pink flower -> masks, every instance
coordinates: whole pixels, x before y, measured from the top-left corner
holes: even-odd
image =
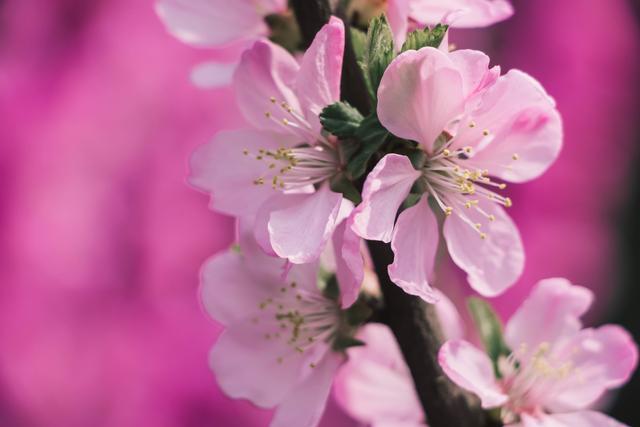
[[[330,190],[328,180],[340,170],[340,161],[335,140],[324,135],[318,117],[324,107],[339,100],[341,71],[344,46],[344,26],[341,20],[332,17],[330,22],[323,27],[302,59],[300,64],[284,49],[268,41],[258,41],[243,56],[234,76],[234,86],[239,107],[252,129],[218,133],[212,142],[197,149],[191,159],[191,174],[189,180],[195,187],[211,193],[213,209],[236,216],[255,218],[257,239],[266,251],[295,263],[306,263],[317,259],[340,220],[348,214],[352,205],[339,194]]]
[[[399,347],[390,329],[382,324],[369,323],[360,329],[356,336],[367,345],[349,349],[347,362],[340,370],[334,384],[334,395],[341,406],[350,416],[366,425],[377,427],[411,427],[424,426],[424,413],[415,390],[410,372],[405,362]],[[441,294],[441,301],[435,306],[446,337],[450,339],[460,338],[463,334],[463,323],[455,307],[445,296]]]
[[[446,342],[440,350],[439,359],[443,370],[456,384],[478,395],[484,408],[501,407],[502,421],[511,426],[534,427],[570,427],[577,426],[594,427],[623,425],[602,414],[586,409],[608,390],[617,387],[626,382],[637,365],[638,351],[630,335],[623,329],[614,325],[583,329],[579,318],[590,306],[594,296],[588,289],[572,285],[564,279],[548,279],[537,283],[529,297],[510,319],[506,327],[505,336],[506,343],[514,351],[507,357],[499,358],[496,373],[489,358],[485,353],[466,341],[456,340]]]
[[[253,240],[244,238],[241,242],[239,251],[234,249],[214,256],[205,263],[202,273],[202,302],[207,312],[226,328],[210,353],[210,365],[222,390],[231,397],[248,399],[261,408],[278,407],[271,425],[275,427],[314,427],[322,415],[335,373],[344,360],[344,354],[336,349],[337,341],[349,336],[354,326],[348,323],[340,306],[340,302],[323,293],[319,287],[319,264],[292,265],[284,278],[282,260],[265,255]]]
[[[183,42],[196,47],[221,48],[228,47],[237,49],[242,49],[254,41],[269,35],[269,29],[265,21],[266,16],[284,12],[287,8],[287,0],[244,0],[236,1],[214,0],[156,0],[156,12],[170,33],[178,39]],[[196,67],[192,74],[192,80],[197,86],[210,87],[228,84],[237,63],[226,64],[217,62],[206,62]]]
[[[513,284],[521,274],[524,266],[524,253],[518,230],[503,208],[511,206],[511,199],[498,193],[507,185],[489,177],[514,182],[525,182],[542,174],[556,159],[562,144],[561,120],[553,101],[534,78],[514,69],[501,77],[499,67],[488,68],[489,58],[481,52],[468,50],[445,53],[431,47],[402,53],[386,70],[379,88],[378,116],[382,124],[396,136],[417,142],[425,157],[416,170],[407,157],[396,154],[386,155],[368,176],[363,189],[363,201],[355,211],[354,229],[362,238],[390,242],[396,258],[388,270],[392,280],[410,294],[418,295],[430,303],[437,300],[429,284],[439,235],[437,219],[427,200],[432,198],[435,208],[445,214],[443,234],[453,261],[468,274],[468,280],[473,289],[486,296],[495,296]],[[425,192],[419,203],[402,212],[395,223],[396,212],[413,187]]]
[[[511,4],[508,0],[409,0],[409,15],[410,19],[421,24],[428,25],[433,25],[439,23],[445,23],[455,28],[464,28],[485,27],[507,19],[513,15],[513,8]],[[400,3],[404,0],[394,0]]]
[[[360,9],[369,10],[371,15],[385,11],[392,30],[397,47],[401,47],[406,37],[407,32],[414,28],[441,23],[447,24],[454,28],[464,28],[485,27],[507,19],[513,14],[513,8],[508,0],[390,0],[386,2],[367,0],[355,2],[354,8],[359,6]]]

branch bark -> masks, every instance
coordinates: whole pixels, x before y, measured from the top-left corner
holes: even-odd
[[[434,306],[426,304],[420,299],[405,293],[391,281],[388,275],[387,266],[393,262],[393,254],[388,244],[372,241],[367,242],[384,297],[384,307],[381,317],[394,333],[412,375],[415,387],[430,427],[495,427],[479,406],[478,399],[465,393],[451,382],[442,371],[437,360],[437,353],[443,341]],[[341,89],[343,98],[366,115],[371,111],[365,84],[351,44],[349,32],[347,32]],[[293,8],[304,39],[305,46],[309,46],[317,32],[329,19],[331,11],[327,0],[292,0],[291,4]]]
[[[393,262],[393,254],[388,244],[368,240],[368,246],[381,287],[384,299],[384,306],[381,318],[392,330],[400,347],[406,362],[409,367],[420,402],[426,414],[429,427],[493,427],[492,422],[480,408],[478,399],[464,392],[450,381],[443,372],[437,360],[437,353],[443,341],[442,335],[434,306],[423,302],[420,298],[407,294],[391,282],[386,267]]]

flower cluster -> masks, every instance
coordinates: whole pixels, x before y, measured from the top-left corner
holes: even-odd
[[[405,292],[435,305],[448,340],[439,351],[441,368],[453,382],[474,394],[504,424],[527,426],[575,426],[618,425],[607,417],[587,409],[604,391],[623,384],[637,365],[637,349],[627,333],[616,326],[582,330],[579,319],[592,300],[590,292],[560,279],[543,280],[507,325],[506,334],[488,305],[477,300],[475,317],[488,354],[463,340],[464,329],[454,306],[441,291],[432,287],[437,250],[442,240],[453,262],[467,273],[469,285],[483,297],[498,296],[519,279],[526,260],[518,229],[505,211],[514,203],[505,191],[508,183],[523,183],[542,175],[556,160],[562,145],[562,122],[553,100],[533,77],[515,69],[503,74],[482,51],[450,49],[447,40],[450,27],[483,27],[508,18],[514,11],[507,0],[354,0],[337,6],[348,23],[332,16],[306,48],[291,2],[280,0],[158,0],[157,11],[169,30],[185,43],[240,52],[229,65],[205,64],[195,71],[197,83],[231,84],[246,127],[220,133],[194,152],[190,161],[189,184],[210,195],[212,209],[238,218],[238,244],[207,261],[202,272],[201,297],[207,313],[226,328],[211,351],[210,364],[222,389],[231,397],[248,399],[260,407],[277,408],[271,426],[317,426],[334,381],[336,397],[353,417],[369,425],[424,425],[426,420],[392,333],[382,325],[365,324],[375,309],[383,305],[373,269],[380,271],[380,261],[370,257],[365,241],[389,242],[395,259],[387,268],[389,278]],[[370,111],[350,105],[341,95],[346,49],[354,53]]]

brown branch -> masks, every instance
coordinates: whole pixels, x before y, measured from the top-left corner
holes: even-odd
[[[369,240],[368,245],[374,265],[384,295],[384,308],[380,316],[394,333],[412,375],[415,387],[430,427],[494,427],[479,406],[477,399],[465,393],[451,382],[444,374],[437,361],[437,353],[442,343],[442,338],[433,305],[426,304],[419,298],[406,294],[390,280],[386,268],[393,260],[393,255],[388,244]],[[341,87],[343,98],[361,111],[365,115],[369,113],[370,107],[365,84],[351,44],[349,32],[347,32]],[[327,0],[292,0],[291,3],[303,36],[305,46],[310,45],[316,33],[329,19],[331,11]],[[339,12],[340,17],[345,20],[344,14]]]
[[[420,298],[409,295],[392,283],[388,275],[387,267],[393,260],[393,254],[388,244],[369,240],[368,246],[381,287],[384,299],[384,308],[381,318],[392,330],[400,347],[406,362],[410,369],[418,396],[425,413],[430,427],[489,427],[494,425],[480,408],[477,398],[465,393],[451,382],[444,374],[437,360],[437,353],[443,341],[441,332],[434,306],[423,302]]]

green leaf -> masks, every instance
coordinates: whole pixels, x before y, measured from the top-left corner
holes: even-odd
[[[350,27],[350,33],[351,41],[354,53],[357,61],[360,62],[364,61],[367,47],[367,34],[364,32],[354,27]]]
[[[486,352],[493,362],[494,370],[497,377],[501,377],[498,368],[498,359],[502,356],[509,356],[510,350],[504,341],[503,334],[502,324],[497,315],[486,301],[475,297],[472,297],[467,300],[468,307]]]
[[[349,325],[357,328],[367,321],[373,313],[373,311],[361,297],[352,305],[345,311],[345,318],[348,324]]]
[[[353,107],[346,102],[337,102],[324,108],[320,114],[320,122],[325,130],[339,138],[349,138],[354,136],[361,123],[363,120],[363,116]]]
[[[336,276],[335,274],[331,274],[326,281],[322,289],[322,293],[326,298],[337,302],[340,296],[340,291]]]
[[[359,346],[364,346],[365,344],[364,342],[358,339],[348,336],[339,336],[334,339],[332,347],[334,351],[343,351],[349,348]]]
[[[372,114],[363,120],[360,126],[356,132],[355,136],[360,142],[360,147],[358,151],[349,161],[347,167],[347,173],[350,179],[354,180],[363,175],[366,171],[367,165],[372,156],[381,148],[388,138],[389,133],[380,123],[376,115]]]
[[[416,30],[408,34],[407,38],[402,47],[400,52],[404,52],[410,50],[418,50],[424,47],[431,47],[438,48],[442,42],[448,29],[448,25],[437,24],[433,29],[425,28]]]
[[[395,57],[393,36],[385,15],[384,14],[379,17],[374,18],[369,24],[365,54],[366,74],[374,100],[382,76],[387,67]]]
[[[334,192],[341,193],[346,198],[351,201],[357,206],[361,201],[361,196],[359,192],[353,183],[348,179],[344,173],[339,173],[330,179],[330,187]]]

